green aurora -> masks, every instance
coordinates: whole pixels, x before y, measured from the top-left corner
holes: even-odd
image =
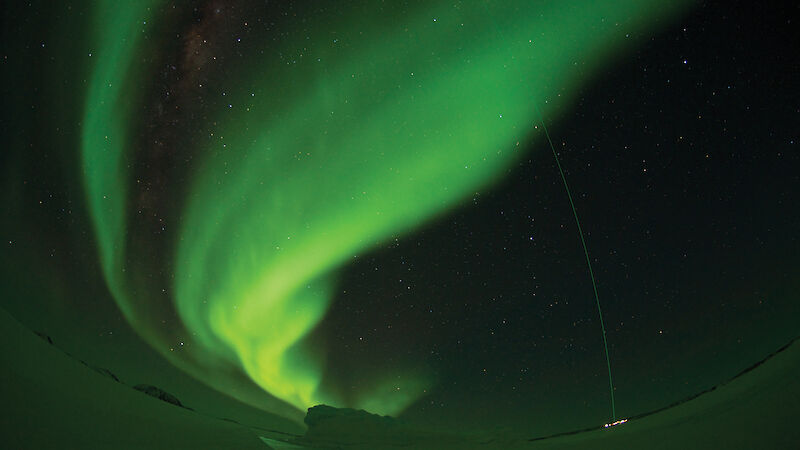
[[[294,55],[294,62],[264,55],[229,73],[231,86],[217,112],[209,146],[191,149],[195,156],[181,205],[181,222],[171,259],[161,263],[172,273],[171,301],[194,340],[191,353],[168,352],[157,324],[139,298],[147,289],[128,266],[132,250],[125,236],[132,225],[128,202],[133,175],[127,162],[132,152],[139,79],[150,75],[138,61],[154,44],[144,38],[143,28],[159,26],[157,1],[98,2],[91,32],[99,47],[95,49],[85,104],[82,149],[85,184],[104,275],[118,305],[138,332],[173,362],[213,386],[247,402],[247,396],[214,378],[220,365],[240,369],[272,396],[300,410],[319,403],[362,408],[382,414],[398,414],[437,383],[425,367],[401,366],[350,396],[323,382],[324,354],[303,339],[323,319],[337,284],[337,270],[357,255],[456,207],[468,196],[499,179],[538,133],[539,112],[550,119],[569,104],[581,86],[628,47],[631,38],[671,17],[684,3],[647,0],[595,1],[419,2],[412,8],[357,1],[342,19],[309,18],[304,33],[293,34],[280,44],[283,55]]]

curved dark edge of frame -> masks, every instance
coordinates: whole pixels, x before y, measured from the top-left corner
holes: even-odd
[[[690,396],[672,403],[666,406],[653,410],[627,417],[625,420],[629,420],[640,419],[672,408],[688,402],[728,384],[757,368],[778,354],[784,351],[800,340],[800,336],[797,336],[776,350],[768,354],[767,356],[746,368],[727,380]],[[607,427],[604,425],[595,426],[581,429],[528,439],[529,442],[550,439],[563,436],[573,435],[603,429]]]

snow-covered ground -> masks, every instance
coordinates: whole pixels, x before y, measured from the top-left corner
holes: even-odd
[[[445,430],[424,430],[397,422],[375,421],[366,416],[335,418],[313,427],[305,437],[292,437],[302,430],[266,413],[256,426],[218,418],[209,411],[191,410],[160,401],[89,367],[25,328],[4,311],[0,310],[0,399],[3,406],[1,447],[17,449],[81,448],[128,449],[244,449],[329,448],[352,449],[548,449],[800,449],[800,361],[800,342],[796,342],[751,371],[699,397],[663,411],[610,428],[533,441],[500,435],[464,436],[449,433]]]

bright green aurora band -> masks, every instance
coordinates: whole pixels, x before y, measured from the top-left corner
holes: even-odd
[[[349,3],[352,14],[305,24],[307,30],[279,45],[285,53],[303,54],[291,65],[266,52],[243,73],[232,73],[224,107],[219,107],[213,145],[197,150],[174,250],[172,299],[182,321],[195,338],[193,358],[166,351],[155,336],[156,321],[139,308],[137,280],[126,272],[127,195],[132,178],[125,158],[133,151],[131,121],[139,85],[147,84],[147,73],[138,73],[137,55],[146,50],[142,23],[158,21],[156,0],[129,2],[97,1],[94,35],[99,44],[87,94],[82,147],[85,182],[104,273],[113,296],[134,328],[172,361],[219,389],[233,391],[211,378],[199,353],[240,368],[266,392],[300,410],[319,403],[364,408],[381,414],[398,414],[434,383],[422,367],[399,367],[350,398],[321,387],[323,355],[302,340],[324,316],[336,285],[336,271],[354,256],[452,209],[473,192],[497,180],[521,154],[532,134],[538,139],[536,106],[549,118],[557,114],[595,70],[616,56],[633,36],[678,10],[678,3],[649,0],[573,1],[421,2],[417,7],[401,11],[375,2]]]

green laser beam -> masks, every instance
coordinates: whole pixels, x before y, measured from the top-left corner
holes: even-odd
[[[596,283],[588,250],[580,222],[571,193],[570,189],[548,130],[543,117],[537,106],[536,108],[545,133],[546,138],[551,149],[559,171],[573,214],[580,238],[584,253],[592,285],[602,332],[603,343],[605,352],[610,390],[612,415],[613,420],[616,420],[615,402],[613,381],[605,327]]]

